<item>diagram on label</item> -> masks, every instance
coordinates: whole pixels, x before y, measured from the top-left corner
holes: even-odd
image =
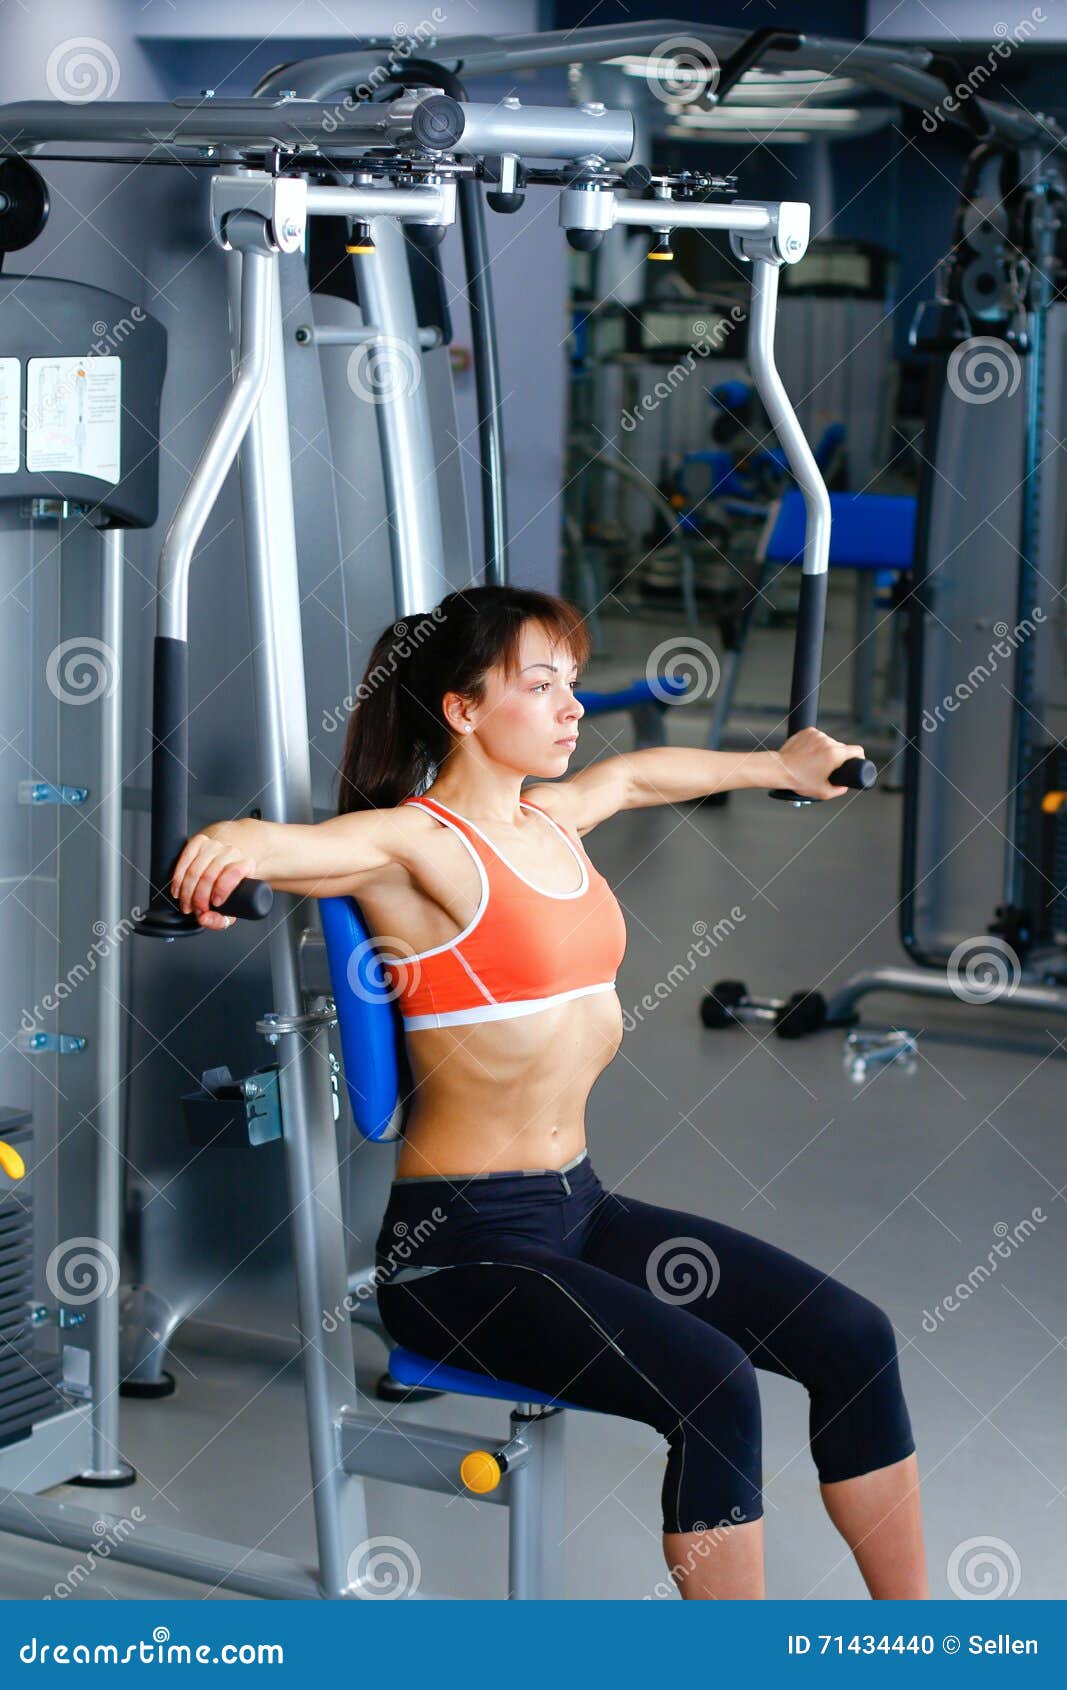
[[[121,457],[121,359],[117,357],[58,358],[30,359],[27,366],[26,463],[28,471],[64,471],[83,474],[115,484],[119,480]]]

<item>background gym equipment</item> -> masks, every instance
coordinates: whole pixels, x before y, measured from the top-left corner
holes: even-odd
[[[700,1012],[703,1025],[710,1030],[721,1030],[732,1025],[765,1024],[772,1027],[782,1039],[795,1039],[820,1030],[827,1025],[826,999],[818,992],[796,992],[788,999],[752,999],[744,982],[725,980],[719,982],[702,1000]]]
[[[565,227],[589,246],[616,219],[666,239],[680,226],[728,229],[755,282],[748,348],[773,428],[804,486],[808,523],[791,721],[813,720],[830,515],[772,361],[778,265],[804,246],[803,203],[674,200],[669,180],[652,199],[627,175],[635,131],[629,112],[463,102],[435,88],[362,104],[347,97],[380,63],[374,46],[278,69],[253,100],[26,102],[0,109],[5,145],[32,150],[39,178],[67,165],[93,173],[151,163],[152,194],[168,199],[170,251],[189,255],[189,276],[176,279],[175,323],[196,322],[170,367],[181,387],[159,503],[181,516],[161,578],[171,603],[164,638],[189,645],[191,824],[253,810],[274,821],[309,822],[336,766],[338,713],[362,666],[347,646],[346,593],[357,593],[362,629],[417,614],[472,578],[469,531],[455,466],[434,462],[433,433],[455,423],[438,291],[423,260],[454,215],[457,183],[475,178],[502,204],[522,192],[561,188]],[[391,1157],[354,1167],[328,1038],[339,1012],[314,911],[279,893],[261,926],[234,929],[226,968],[209,946],[132,943],[101,958],[73,1012],[91,1028],[41,1026],[34,1087],[26,1064],[6,1063],[0,1226],[19,1214],[13,1278],[20,1363],[41,1350],[61,1364],[47,1408],[0,1432],[0,1530],[51,1544],[90,1548],[101,1525],[115,1527],[115,1559],[265,1597],[352,1597],[351,1549],[367,1535],[364,1476],[458,1494],[472,1438],[406,1421],[400,1430],[357,1389],[348,1317],[376,1325],[371,1264],[348,1261],[348,1240],[380,1213]],[[127,1536],[121,1517],[40,1496],[59,1483],[127,1484],[133,1473],[117,1456],[117,1378],[128,1394],[168,1389],[161,1365],[176,1327],[199,1323],[281,1339],[296,1325],[303,1370],[316,1542],[311,1562],[142,1522]],[[28,919],[9,948],[40,999],[82,959],[93,918],[120,916],[142,889],[149,796],[133,777],[148,746],[151,686],[144,649],[126,650],[130,782],[124,792],[116,689],[100,691],[101,713],[72,710],[62,719],[65,768],[35,767],[23,823],[73,826],[100,761],[100,825],[62,879],[45,888],[59,956],[44,953]],[[52,508],[37,508],[19,533],[42,584],[55,578],[31,552],[46,521],[65,551],[63,625],[55,598],[36,607],[38,648],[13,646],[4,685],[29,686],[62,635],[94,627],[110,650],[121,651],[122,530],[129,529],[130,580],[156,581],[136,525],[155,516],[131,465],[115,479],[75,468]],[[564,1415],[522,1415],[526,1453],[506,1449],[494,1501],[511,1501],[513,1595],[547,1592],[560,1568],[551,1451]],[[785,48],[767,36],[701,29],[734,77],[753,62],[836,64],[918,106],[939,97],[927,54],[797,37]],[[436,43],[446,68],[464,75],[655,49],[673,26],[663,20],[627,28]],[[133,1274],[84,1309],[43,1271],[55,1245],[90,1234]],[[139,381],[137,359],[162,378],[162,329],[142,312],[135,333],[72,340],[74,359],[122,359],[124,403]],[[352,406],[351,353],[389,341],[410,377],[370,404]],[[1057,126],[977,98],[971,107],[1001,140],[1059,139]],[[239,392],[185,490],[230,355]],[[42,197],[23,171],[6,250],[41,218]],[[213,592],[181,615],[196,536]],[[390,1362],[416,1384],[436,1390],[457,1382],[395,1351]],[[169,1052],[154,1035],[180,1003],[200,1009]],[[25,1319],[25,1197],[32,1194],[34,1308]],[[248,571],[248,638],[231,560],[239,535]],[[363,1087],[371,1036],[345,1059],[345,1085]],[[220,312],[202,309],[228,286],[237,337],[229,346]],[[129,830],[130,900],[118,897],[122,820]],[[240,424],[241,506],[218,461],[238,448]],[[382,1095],[391,1120],[403,1103],[402,1065],[398,1070]],[[87,415],[74,404],[71,451],[90,445]],[[327,288],[338,240],[361,248]],[[173,709],[157,718],[156,747],[175,746]],[[360,548],[359,570],[335,585],[336,562]],[[60,716],[34,717],[33,757]],[[52,1071],[60,1061],[69,1116],[60,1119]],[[304,453],[294,477],[291,437],[329,447]],[[210,176],[214,219],[208,244],[201,195]],[[124,1075],[125,1143],[119,1134],[117,1075]],[[17,476],[33,471],[18,431]],[[253,1260],[237,1275],[233,1253],[248,1244]],[[113,1067],[120,1030],[130,1047],[120,1070]],[[95,1036],[98,1066],[76,1064]],[[189,1076],[208,1080],[188,1107]],[[150,869],[159,906],[161,850]],[[34,838],[26,867],[48,855]],[[94,571],[101,526],[105,574]],[[206,1148],[214,1120],[226,1141]],[[48,407],[65,397],[50,377]],[[278,1060],[264,1068],[260,1037]],[[247,754],[258,728],[259,767]],[[165,1183],[170,1211],[152,1200]],[[96,1133],[72,1130],[95,1115]]]
[[[1067,1009],[1067,926],[1064,921],[1065,822],[1044,800],[1062,784],[1067,717],[1063,654],[1064,551],[1059,500],[1045,496],[1050,476],[1048,439],[1059,438],[1067,422],[1059,371],[1064,357],[1067,310],[1058,296],[1065,184],[1055,159],[1007,136],[976,145],[964,172],[951,252],[939,277],[937,296],[918,307],[911,339],[931,353],[929,421],[922,456],[913,588],[908,604],[908,688],[898,923],[900,940],[913,965],[858,972],[828,995],[828,1022],[848,1022],[863,997],[881,991],[937,997],[955,1003],[1062,1013]]]
[[[30,650],[13,642],[6,682],[27,747],[15,849],[31,871],[29,902],[8,900],[3,1025],[15,1029],[23,1053],[64,1063],[62,1088],[29,1062],[28,1108],[0,1108],[0,1125],[18,1157],[0,1157],[0,1479],[33,1473],[40,1489],[73,1472],[78,1483],[106,1488],[131,1483],[131,1471],[118,1455],[118,1268],[122,1226],[121,1095],[123,1076],[118,947],[123,933],[122,779],[124,531],[151,527],[157,516],[160,406],[167,341],[161,324],[138,305],[105,290],[58,278],[5,273],[0,278],[0,430],[4,438],[0,499],[27,551],[37,601]],[[61,1185],[53,1149],[61,1140],[60,1103],[95,1117],[95,1129],[63,1160],[66,1179],[80,1179],[90,1201],[82,1228],[115,1276],[91,1311],[92,1386],[85,1345],[71,1340],[87,1314],[42,1302],[42,1268],[56,1238],[68,1236],[61,1220],[69,1199]],[[38,1005],[63,982],[58,943],[45,949],[41,934],[86,930],[95,915],[92,962],[101,986],[97,1012],[85,1031],[54,1032]],[[36,170],[10,157],[0,167],[0,246],[28,245],[45,226],[49,198]],[[76,863],[83,815],[97,836],[96,872],[73,873],[52,888],[38,870],[67,850]],[[51,1299],[78,1262],[68,1246],[56,1245],[44,1295]],[[47,674],[47,697],[34,688],[36,674]],[[99,638],[83,634],[87,618],[100,627]],[[19,1007],[19,992],[28,993],[35,1012]],[[37,557],[42,536],[51,549]]]

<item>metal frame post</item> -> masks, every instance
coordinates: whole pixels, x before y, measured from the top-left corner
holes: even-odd
[[[122,1179],[121,1120],[122,1074],[121,1064],[122,1016],[120,951],[116,935],[122,919],[122,792],[124,532],[115,527],[102,533],[102,599],[101,638],[113,657],[114,686],[101,699],[99,914],[110,944],[99,960],[98,1025],[96,1059],[96,1238],[120,1260]],[[133,1468],[119,1457],[120,1361],[119,1308],[121,1287],[117,1284],[97,1300],[93,1311],[91,1439],[90,1466],[79,1475],[83,1482],[126,1485],[134,1478]]]
[[[279,893],[279,914],[268,933],[276,1031],[267,1035],[276,1041],[298,1309],[321,1588],[328,1598],[351,1594],[346,1559],[368,1533],[362,1478],[344,1471],[340,1457],[339,1425],[343,1409],[359,1401],[348,1322],[324,1322],[323,1315],[343,1303],[348,1283],[336,1134],[332,1110],[327,1022],[305,1014],[299,967],[300,942],[307,916],[303,900]],[[275,284],[269,293],[265,331],[269,352],[266,379],[241,449],[240,462],[256,714],[259,727],[261,808],[264,818],[283,823],[312,823],[311,778],[280,290]],[[234,296],[243,298],[243,267],[259,258],[245,251],[229,258]]]
[[[384,338],[404,365],[377,402],[379,436],[389,517],[396,611],[400,617],[431,610],[449,589],[445,568],[444,541],[428,397],[423,378],[418,326],[402,229],[391,216],[374,216],[369,223],[375,251],[353,258],[364,319]]]

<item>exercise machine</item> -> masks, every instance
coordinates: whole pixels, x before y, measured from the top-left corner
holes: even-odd
[[[631,116],[602,107],[556,110],[463,101],[433,87],[406,89],[387,102],[350,99],[378,62],[373,49],[284,67],[254,101],[28,103],[0,110],[0,134],[30,150],[44,174],[50,145],[130,146],[210,174],[210,233],[227,271],[235,327],[233,384],[168,529],[160,554],[153,730],[150,896],[134,945],[160,955],[158,979],[176,978],[197,946],[173,943],[198,931],[167,899],[167,857],[194,811],[181,758],[192,566],[231,463],[239,460],[259,756],[256,809],[274,822],[312,821],[308,692],[320,679],[305,669],[296,536],[305,487],[294,478],[289,442],[290,404],[305,398],[312,355],[328,370],[336,352],[388,338],[424,367],[442,351],[416,309],[408,247],[426,252],[455,219],[459,180],[489,181],[494,197],[545,189],[559,194],[560,225],[586,247],[618,225],[649,229],[658,241],[683,225],[724,232],[753,281],[746,345],[754,379],[804,494],[807,519],[790,727],[816,720],[830,520],[829,500],[773,362],[778,267],[801,256],[808,231],[804,204],[696,199],[627,174],[634,139]],[[375,1327],[372,1268],[348,1263],[331,1028],[346,1036],[351,1006],[344,990],[359,929],[325,938],[304,900],[243,886],[234,905],[252,918],[270,967],[270,1007],[254,1020],[275,1061],[228,1082],[217,1061],[191,1113],[244,1131],[241,1221],[254,1216],[265,1166],[284,1181],[293,1255],[315,1520],[314,1563],[144,1523],[126,1533],[122,1516],[41,1497],[40,1491],[63,1482],[124,1485],[134,1477],[113,1436],[95,1452],[88,1435],[93,1417],[113,1410],[119,1299],[109,1294],[82,1310],[60,1291],[41,1322],[64,1332],[64,1400],[80,1381],[82,1398],[0,1440],[0,1530],[84,1550],[111,1527],[114,1559],[266,1597],[357,1598],[365,1587],[358,1552],[368,1545],[364,1477],[508,1503],[512,1530],[509,1595],[526,1600],[558,1589],[560,1439],[566,1410],[514,1382],[492,1382],[517,1404],[510,1437],[502,1444],[392,1418],[357,1388],[349,1321],[322,1318],[336,1308]],[[417,618],[452,584],[433,452],[428,382],[397,383],[375,408],[396,615]],[[667,24],[504,41],[455,40],[438,56],[447,71],[471,73],[658,46]],[[304,255],[317,220],[347,222],[363,321],[326,325],[309,309]],[[930,99],[925,55],[818,41],[804,50],[829,65],[848,53],[853,71]],[[8,1218],[56,1145],[26,1138],[12,1125],[0,1169],[0,1217]],[[385,1034],[358,1033],[342,1050],[349,1099],[395,1032],[392,1006],[371,1005]],[[476,1394],[473,1381],[394,1350],[389,1368],[399,1386]],[[707,31],[738,78],[757,55],[798,51],[732,32]],[[187,1203],[175,1239],[187,1256],[202,1236],[203,1215]],[[115,1193],[120,1147],[101,1146],[100,1191]],[[144,1361],[156,1367],[175,1324],[155,1327]],[[394,1121],[404,1084],[388,1079],[383,1110]],[[48,1255],[56,1234],[41,1229],[34,1206],[37,1258]],[[70,1181],[68,1217],[94,1184]],[[857,767],[847,778],[867,786],[874,771]],[[330,342],[322,327],[363,339]]]

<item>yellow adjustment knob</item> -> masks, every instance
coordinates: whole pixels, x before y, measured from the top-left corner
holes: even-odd
[[[0,1168],[11,1180],[18,1180],[24,1177],[26,1171],[24,1161],[18,1151],[4,1141],[0,1141]]]
[[[1057,814],[1067,799],[1067,793],[1060,791],[1049,791],[1044,794],[1041,806],[1044,813],[1049,814]]]
[[[497,1459],[487,1451],[479,1450],[470,1453],[463,1460],[460,1467],[460,1476],[466,1488],[476,1494],[485,1494],[495,1489],[501,1481],[502,1469]]]
[[[345,250],[347,254],[354,255],[362,255],[374,253],[376,248],[373,242],[356,244],[346,244]]]

